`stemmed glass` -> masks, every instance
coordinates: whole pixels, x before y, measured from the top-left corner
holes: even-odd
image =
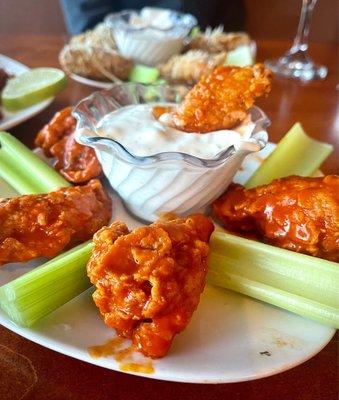
[[[273,72],[279,75],[296,79],[303,81],[311,81],[317,79],[324,79],[327,75],[327,69],[325,66],[316,64],[312,61],[308,54],[308,38],[312,13],[317,0],[303,0],[302,5],[300,18],[297,33],[292,46],[283,56],[278,59],[267,60],[265,63]]]

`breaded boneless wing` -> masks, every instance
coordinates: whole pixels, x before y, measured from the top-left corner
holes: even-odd
[[[173,115],[173,120],[176,127],[182,131],[203,133],[218,130],[232,128],[241,122],[245,119],[249,108],[252,107],[256,98],[269,93],[271,86],[271,71],[266,68],[261,64],[255,64],[257,65],[244,67],[226,66],[220,66],[215,68],[212,73],[201,78],[199,82],[191,89]]]
[[[96,288],[93,298],[107,325],[116,329],[118,335],[132,339],[134,347],[149,357],[156,358],[164,356],[168,351],[174,336],[185,328],[197,306],[204,287],[207,269],[208,241],[214,228],[211,220],[201,215],[195,215],[184,219],[178,219],[166,222],[158,222],[146,227],[141,227],[130,232],[123,222],[115,222],[109,227],[102,228],[94,237],[94,250],[87,267],[88,275]]]
[[[101,166],[97,158],[93,148],[79,144],[75,139],[75,133],[76,121],[72,114],[72,108],[68,107],[56,113],[49,123],[47,123],[37,135],[35,141],[35,145],[43,150],[46,157],[55,157],[56,161],[53,167],[62,174],[68,181],[76,184],[85,183],[100,176],[102,172]]]
[[[54,257],[65,249],[90,239],[96,231],[109,222],[111,215],[111,201],[98,180],[93,180],[84,186],[64,188],[47,194],[35,195],[28,195],[7,199],[0,200],[0,265],[11,262],[22,262],[38,257]]]
[[[292,176],[275,180],[269,184],[247,190],[239,185],[230,186],[226,193],[214,202],[213,207],[215,213],[227,229],[239,232],[255,234],[258,239],[283,248],[339,262],[339,176],[331,175],[325,177],[311,178]]]

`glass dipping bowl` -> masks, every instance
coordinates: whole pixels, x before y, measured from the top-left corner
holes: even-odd
[[[166,10],[146,7],[149,9],[168,13],[169,19],[174,26],[171,28],[166,28],[166,26],[162,29],[146,25],[145,27],[139,26],[134,26],[129,23],[133,18],[140,17],[145,9],[140,10],[125,10],[120,12],[109,14],[105,19],[106,25],[111,29],[111,33],[121,54],[125,57],[133,60],[136,62],[150,66],[154,66],[167,61],[172,55],[180,53],[184,45],[184,41],[190,31],[197,23],[196,18],[192,15],[170,10]]]
[[[156,85],[147,86],[133,83],[116,84],[110,89],[96,92],[81,101],[73,110],[73,114],[77,120],[76,131],[76,140],[81,144],[94,148],[104,173],[112,187],[118,194],[131,213],[140,218],[147,221],[154,221],[164,214],[173,213],[180,216],[203,211],[207,206],[224,192],[240,167],[245,157],[250,153],[259,151],[266,145],[268,138],[266,130],[270,122],[264,113],[258,107],[253,107],[249,110],[254,127],[250,139],[240,141],[236,144],[224,149],[213,158],[204,159],[188,154],[177,152],[165,152],[143,157],[133,155],[120,143],[112,139],[99,136],[96,132],[96,127],[99,121],[107,114],[117,109],[128,105],[146,103],[180,102],[188,90],[182,86],[176,87],[172,86]]]

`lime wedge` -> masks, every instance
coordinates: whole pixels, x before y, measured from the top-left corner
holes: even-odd
[[[55,95],[65,88],[67,81],[66,77],[63,71],[53,68],[36,68],[28,70],[28,71],[9,80],[2,92],[1,98],[3,106],[6,110],[14,112],[38,103]]]

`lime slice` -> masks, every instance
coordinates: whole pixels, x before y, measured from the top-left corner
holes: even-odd
[[[38,103],[55,95],[65,88],[67,81],[66,77],[63,71],[53,68],[36,68],[28,70],[28,71],[9,80],[2,92],[2,104],[6,110],[14,112]]]

